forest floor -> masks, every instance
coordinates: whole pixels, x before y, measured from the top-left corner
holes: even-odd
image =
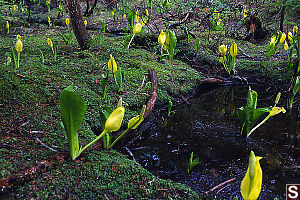
[[[123,129],[131,118],[137,115],[142,107],[150,98],[152,90],[149,74],[149,68],[156,70],[158,85],[158,97],[155,106],[166,107],[169,101],[181,102],[200,88],[202,79],[212,77],[238,84],[225,72],[214,53],[204,48],[217,36],[213,34],[210,38],[208,32],[201,33],[203,48],[195,51],[195,42],[188,43],[185,35],[179,31],[177,47],[179,51],[174,60],[159,58],[157,39],[158,33],[149,29],[136,36],[130,49],[125,48],[128,36],[116,33],[126,29],[121,19],[115,21],[109,16],[110,12],[101,12],[87,19],[89,33],[94,40],[89,50],[81,51],[74,35],[71,44],[65,45],[60,33],[67,34],[67,29],[64,23],[65,16],[60,21],[61,26],[47,27],[47,13],[34,14],[32,18],[41,19],[39,23],[26,23],[21,13],[10,17],[5,5],[0,7],[2,17],[0,23],[8,21],[11,25],[11,32],[6,35],[6,29],[2,27],[0,42],[0,111],[0,197],[6,199],[125,199],[133,198],[156,199],[200,199],[199,195],[187,186],[170,180],[165,180],[155,176],[143,168],[140,164],[128,159],[122,154],[114,150],[104,150],[99,142],[85,152],[73,162],[68,153],[68,145],[61,123],[59,108],[59,97],[62,90],[72,84],[87,103],[87,112],[79,132],[81,144],[86,144],[97,136],[101,129],[100,115],[104,105],[116,106],[121,96],[126,110]],[[277,89],[287,91],[292,72],[287,68],[287,61],[283,59],[285,51],[281,48],[278,56],[266,62],[263,53],[268,43],[267,40],[254,43],[241,39],[237,41],[239,48],[236,67],[237,72],[236,76],[268,85],[275,84]],[[111,55],[115,57],[119,70],[126,72],[122,92],[118,92],[111,73],[106,66]],[[14,47],[17,34],[22,35],[23,49],[21,55],[20,68],[16,69],[13,64],[6,65],[7,57]],[[107,98],[103,97],[101,82],[104,75],[109,76]],[[59,52],[55,61],[51,50],[47,44],[47,38],[51,38]],[[99,37],[100,24],[98,18],[102,18],[106,25],[106,32]],[[218,34],[229,45],[234,39]],[[44,62],[40,59],[43,52]]]

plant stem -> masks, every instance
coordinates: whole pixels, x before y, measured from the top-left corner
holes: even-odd
[[[17,66],[17,70],[19,68],[20,58],[20,53],[18,51],[18,55]]]
[[[135,35],[134,33],[129,43],[127,48],[129,49],[131,43]]]
[[[287,107],[290,108],[292,108],[295,95],[291,95],[293,96],[290,96],[287,100],[288,104],[287,102]]]
[[[230,75],[230,72],[226,64],[226,58],[224,54],[223,58],[224,62],[223,61],[223,65],[228,74]]]
[[[83,148],[79,150],[79,151],[75,158],[74,159],[77,157],[86,149],[96,142],[101,138],[104,137],[102,136],[108,132],[107,130],[104,130],[99,136]]]
[[[130,129],[127,128],[119,137],[115,139],[113,143],[108,147],[108,149],[112,147],[113,145],[114,147],[114,144],[126,134]]]
[[[113,76],[116,84],[119,89],[119,85],[118,85],[115,73],[113,73]]]
[[[247,135],[247,137],[251,135],[252,133],[253,132],[265,122],[270,118],[270,113],[267,117],[256,126],[252,129],[251,130]]]

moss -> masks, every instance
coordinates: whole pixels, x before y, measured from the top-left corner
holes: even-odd
[[[87,113],[79,131],[80,144],[84,145],[96,137],[97,130],[101,130],[99,115],[102,106],[106,104],[115,106],[119,98],[122,97],[126,108],[126,114],[125,123],[132,117],[138,114],[143,104],[147,102],[152,91],[152,87],[149,81],[148,69],[153,68],[157,73],[159,88],[157,105],[165,104],[169,98],[174,98],[181,92],[187,92],[194,88],[202,77],[183,62],[167,60],[158,61],[158,56],[144,49],[126,48],[122,45],[123,37],[117,37],[113,38],[105,37],[101,43],[92,41],[90,51],[80,51],[75,42],[75,37],[69,46],[65,46],[57,31],[49,30],[45,26],[40,29],[36,28],[38,34],[28,34],[25,28],[21,34],[24,47],[21,53],[20,69],[15,69],[13,65],[0,65],[0,89],[1,95],[7,98],[0,98],[0,127],[4,134],[0,137],[0,141],[16,148],[12,150],[1,149],[0,168],[0,179],[17,173],[41,160],[55,156],[57,154],[40,145],[35,138],[39,138],[43,143],[58,150],[60,155],[68,151],[68,145],[64,135],[64,131],[60,125],[60,117],[58,103],[60,92],[70,84],[74,84],[76,90],[85,100],[88,106]],[[86,199],[90,198],[105,199],[105,196],[119,199],[130,198],[198,198],[196,194],[184,185],[157,178],[136,163],[129,160],[124,156],[114,151],[101,151],[91,148],[74,162],[70,160],[68,155],[63,158],[67,159],[57,163],[44,173],[39,173],[33,182],[29,182],[22,186],[14,188],[10,194],[10,198],[46,198],[61,199],[65,198],[78,199]],[[112,74],[107,68],[107,64],[110,53],[114,56],[118,65],[126,73],[123,92],[118,93]],[[15,37],[3,36],[0,40],[0,59],[5,60],[15,42]],[[107,99],[103,98],[101,86],[102,73],[109,75]],[[52,53],[46,42],[48,37],[52,38],[54,45],[58,47],[58,58],[54,61]],[[40,56],[42,50],[46,62],[42,64]]]

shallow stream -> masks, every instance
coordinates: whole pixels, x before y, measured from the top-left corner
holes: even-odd
[[[157,176],[186,184],[201,195],[215,186],[232,178],[236,178],[236,180],[222,186],[205,195],[219,199],[232,199],[237,195],[241,200],[240,189],[240,184],[246,172],[249,154],[252,149],[256,155],[264,157],[260,162],[263,172],[263,184],[260,199],[285,199],[285,183],[300,183],[299,169],[300,157],[300,127],[299,106],[292,111],[272,117],[248,138],[243,137],[240,133],[240,123],[234,111],[240,107],[245,105],[248,87],[223,87],[208,93],[199,95],[189,100],[189,104],[180,104],[169,117],[165,108],[154,112],[140,130],[139,136],[128,144],[124,153],[129,152],[134,159],[147,169]],[[277,92],[261,87],[252,87],[258,94],[258,107],[273,106]],[[194,158],[199,157],[199,164],[194,167],[188,175],[187,171],[188,163],[191,152],[194,152]],[[285,106],[287,98],[283,97],[277,106]]]

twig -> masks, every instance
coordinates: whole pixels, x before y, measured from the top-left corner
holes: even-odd
[[[245,51],[239,47],[238,48],[243,54],[245,56],[252,59],[257,59],[257,58],[249,55],[245,53]]]
[[[26,122],[22,124],[21,123],[21,127],[24,126],[30,122],[30,120]]]
[[[143,86],[144,86],[146,77],[147,76],[143,75],[143,80],[140,86],[137,90],[138,91],[140,91]]]
[[[58,151],[46,145],[42,142],[38,139],[40,138],[36,138],[37,141],[43,146],[47,148],[52,151],[57,152],[58,152]]]
[[[220,187],[222,187],[222,186],[227,184],[236,180],[236,178],[231,178],[233,179],[230,179],[220,184],[205,192],[206,195],[211,192],[212,192]]]
[[[30,133],[45,133],[42,131],[31,131],[30,129]]]
[[[107,200],[110,200],[105,193],[104,195]]]
[[[188,12],[184,19],[179,22],[173,23],[175,24],[171,24],[167,27],[169,28],[173,27],[178,26],[183,23],[187,21],[190,14],[190,12],[194,12],[192,11],[188,11]]]
[[[229,184],[223,187],[219,190],[218,190],[216,194],[220,193],[220,192],[231,185],[232,184]]]
[[[153,109],[157,98],[158,88],[158,81],[157,76],[155,70],[150,68],[149,70],[149,74],[151,79],[152,87],[152,93],[151,97],[148,101],[147,103],[147,107],[144,115],[144,118],[147,118],[149,116]]]
[[[136,160],[133,154],[129,148],[125,147],[123,148],[126,149],[130,156],[132,156],[132,160],[136,162]]]

